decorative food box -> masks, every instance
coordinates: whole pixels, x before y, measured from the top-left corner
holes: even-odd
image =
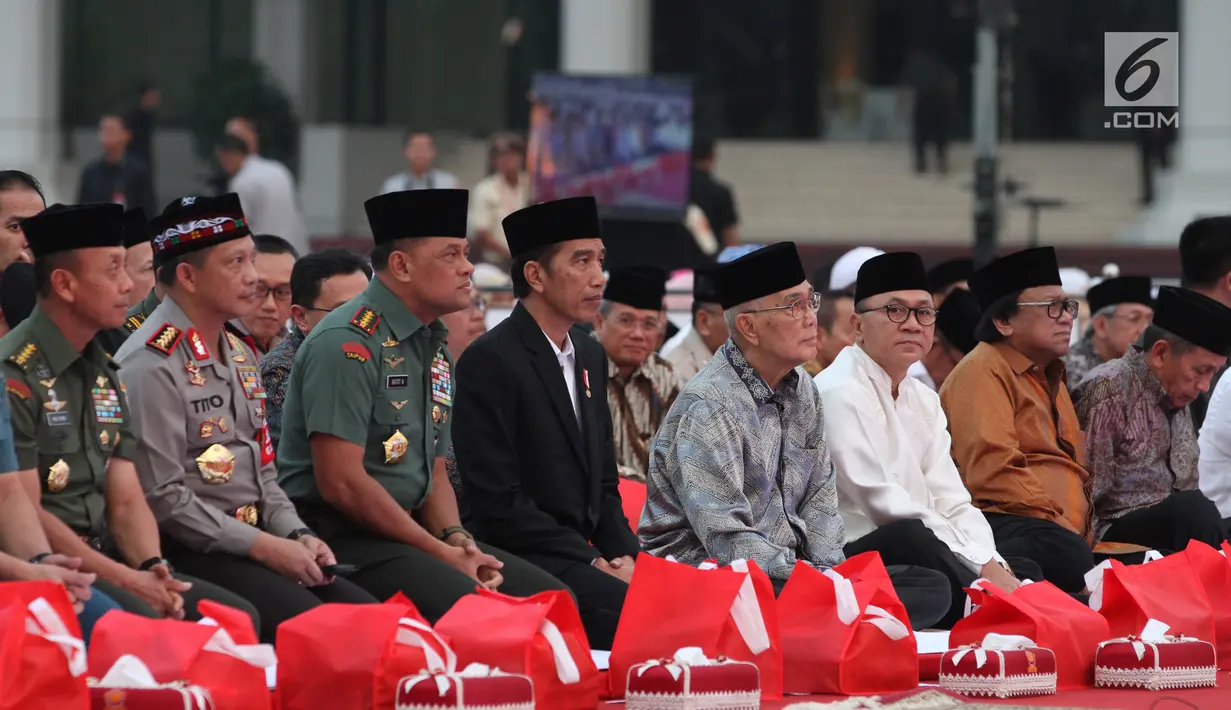
[[[1027,637],[988,634],[981,644],[968,645],[947,651],[942,656],[939,675],[941,688],[966,695],[1005,698],[1019,696],[1055,694],[1057,686],[1057,667],[1054,653],[1048,649],[1039,647]]]
[[[180,685],[176,687],[144,688],[112,688],[90,687],[91,710],[213,710],[214,706],[207,691],[194,686]]]
[[[507,674],[480,664],[472,664],[460,672],[425,671],[402,679],[398,685],[395,710],[535,710],[532,680],[525,675]]]
[[[1205,687],[1216,686],[1217,662],[1215,647],[1211,643],[1194,638],[1143,632],[1142,636],[1132,636],[1100,642],[1096,655],[1095,680],[1096,687],[1127,687],[1154,690]]]
[[[628,674],[625,700],[626,710],[759,710],[761,693],[759,671],[755,664],[731,660],[720,657],[715,660],[708,659],[700,648],[690,647],[676,651],[673,659],[651,660],[631,667]]]

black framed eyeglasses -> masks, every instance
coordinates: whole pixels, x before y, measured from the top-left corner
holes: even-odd
[[[864,314],[883,310],[890,321],[896,324],[905,324],[913,312],[919,326],[930,326],[935,324],[937,315],[937,309],[931,306],[915,307],[909,307],[902,304],[888,304],[883,306],[867,309],[858,313]]]
[[[1060,300],[1037,302],[1019,302],[1015,304],[1020,307],[1035,307],[1047,309],[1047,314],[1050,318],[1058,320],[1063,314],[1067,313],[1071,317],[1075,319],[1079,311],[1079,305],[1076,300],[1068,299]]]
[[[788,310],[793,319],[798,320],[803,319],[805,312],[805,307],[814,314],[818,312],[822,297],[820,293],[814,292],[807,297],[799,299],[789,304],[781,306],[757,309],[748,311],[746,313],[756,313],[785,310]]]

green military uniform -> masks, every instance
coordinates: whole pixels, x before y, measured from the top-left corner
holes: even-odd
[[[418,508],[430,491],[433,459],[446,454],[450,441],[452,401],[452,360],[445,345],[447,330],[439,321],[424,326],[379,279],[374,279],[360,296],[326,316],[305,339],[291,374],[283,412],[283,427],[278,455],[281,486],[302,507],[319,507],[323,502],[314,478],[309,435],[320,431],[364,447],[364,467],[406,511]]]
[[[299,347],[286,389],[278,454],[279,483],[297,505],[306,522],[330,545],[339,559],[360,567],[350,579],[382,600],[402,591],[430,621],[439,617],[461,597],[474,591],[476,581],[421,549],[377,535],[324,500],[317,485],[310,441],[314,434],[333,436],[362,448],[364,470],[412,517],[430,493],[435,459],[444,457],[450,447],[453,398],[452,361],[445,344],[447,330],[438,320],[424,325],[378,275],[361,295],[324,317]],[[466,237],[467,193],[463,190],[423,190],[385,194],[364,203],[377,244],[418,237]],[[494,548],[479,546],[503,562],[501,593],[522,596],[565,586],[535,566]],[[444,530],[427,530],[440,537]]]
[[[28,318],[0,340],[0,351],[19,470],[35,470],[41,482],[41,507],[56,516],[94,549],[119,561],[124,561],[109,534],[106,510],[106,474],[111,457],[134,461],[137,442],[131,431],[128,403],[118,376],[118,368],[95,337],[79,353],[39,305]],[[66,219],[60,211],[33,224],[26,222],[26,231],[37,260],[47,252],[66,251],[67,247],[48,247],[44,242],[50,238],[64,238],[55,222],[64,218],[71,227],[81,228],[81,222],[105,224],[105,216],[94,214],[99,206],[85,206]],[[184,596],[186,615],[197,619],[196,600],[207,598],[242,609],[256,617],[255,609],[237,596],[199,580],[183,578],[194,585]],[[99,578],[97,585],[129,612],[155,617],[155,611],[135,596]],[[88,242],[81,246],[108,246]]]

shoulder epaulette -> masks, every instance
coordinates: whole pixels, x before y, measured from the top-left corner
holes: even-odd
[[[134,332],[141,327],[145,320],[145,316],[141,314],[137,314],[127,318],[124,324],[125,329],[130,333]]]
[[[355,326],[361,331],[368,335],[373,335],[380,321],[380,315],[368,306],[362,306],[349,323]]]
[[[182,337],[183,333],[180,329],[168,324],[164,324],[146,343],[148,347],[165,355],[170,355],[178,344]]]
[[[28,370],[34,357],[37,352],[37,346],[33,343],[26,342],[20,350],[9,356],[7,360],[24,370]]]

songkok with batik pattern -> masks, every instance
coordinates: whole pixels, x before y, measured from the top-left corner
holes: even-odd
[[[233,192],[214,197],[204,196],[188,196],[180,198],[167,205],[162,214],[152,220],[150,226],[151,240],[156,267],[171,259],[233,240],[251,236],[251,230],[245,218],[238,195]]]

